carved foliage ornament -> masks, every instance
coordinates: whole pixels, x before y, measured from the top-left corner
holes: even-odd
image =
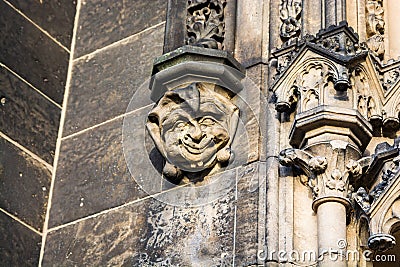
[[[300,0],[282,0],[279,7],[280,14],[280,18],[282,22],[280,28],[280,35],[283,40],[286,41],[295,37],[300,37],[301,26],[300,19],[301,21],[302,1]]]
[[[224,8],[226,4],[226,0],[188,0],[187,17],[187,37],[186,44],[208,48],[219,49],[223,49],[223,44],[225,31],[224,14]]]
[[[195,175],[204,172],[208,175],[211,171],[215,171],[223,165],[229,162],[231,155],[230,146],[235,134],[238,122],[239,114],[238,108],[225,97],[209,88],[211,85],[199,83],[193,83],[186,87],[176,89],[167,92],[160,100],[155,108],[149,113],[148,117],[147,128],[157,148],[166,161],[163,171],[164,174],[174,182],[178,182],[183,178],[191,179],[191,175],[197,179],[202,178],[201,175]]]
[[[374,55],[382,59],[385,51],[384,46],[384,25],[385,27],[384,18],[384,12],[383,7],[382,0],[366,0],[366,13],[367,39],[367,44],[369,48],[370,48]]]

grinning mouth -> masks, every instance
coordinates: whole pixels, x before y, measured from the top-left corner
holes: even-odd
[[[190,141],[184,140],[186,139],[180,140],[180,143],[189,153],[194,154],[200,154],[204,152],[207,148],[211,147],[214,143],[212,139],[213,138],[205,138],[199,143],[195,143]]]

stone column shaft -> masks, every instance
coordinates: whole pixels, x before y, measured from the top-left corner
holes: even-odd
[[[342,203],[330,201],[329,202],[325,202],[319,205],[317,209],[318,227],[318,243],[320,258],[319,266],[326,267],[335,266],[344,267],[348,265],[345,256],[345,247],[344,249],[340,246],[346,243],[346,207]]]
[[[341,21],[345,19],[345,8],[344,4],[342,0],[325,0],[325,27],[329,27],[331,25],[336,25]]]

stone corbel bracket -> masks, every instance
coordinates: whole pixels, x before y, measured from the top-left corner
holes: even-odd
[[[243,88],[241,81],[245,76],[245,69],[226,51],[190,46],[184,46],[155,59],[152,79],[150,82],[151,98],[155,103],[169,90],[184,84],[188,84],[192,82],[202,82],[216,84],[228,89],[237,95]]]
[[[226,51],[190,46],[183,46],[156,59],[153,70],[153,75],[149,85],[151,90],[150,97],[156,104],[149,114],[146,124],[148,132],[160,154],[165,158],[162,174],[170,181],[176,184],[183,182],[201,182],[207,176],[213,175],[234,161],[235,157],[231,147],[239,124],[240,109],[237,105],[235,96],[244,88],[242,81],[245,77],[245,71],[237,61]]]

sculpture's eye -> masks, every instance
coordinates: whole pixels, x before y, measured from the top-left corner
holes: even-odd
[[[215,124],[216,122],[213,118],[209,117],[206,117],[202,118],[199,122],[201,125],[206,126],[211,126]]]
[[[174,126],[174,129],[181,130],[183,130],[185,128],[186,124],[185,122],[181,121],[177,121]]]

